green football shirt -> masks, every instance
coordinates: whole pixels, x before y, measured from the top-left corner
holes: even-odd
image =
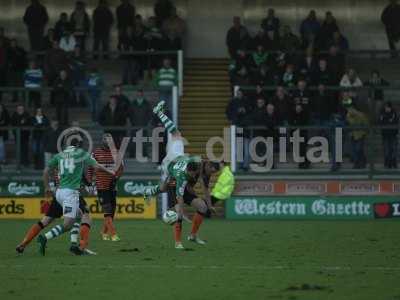
[[[48,166],[50,168],[57,168],[60,180],[59,188],[66,188],[75,190],[79,190],[81,185],[82,177],[85,168],[89,166],[93,166],[97,163],[96,160],[91,157],[89,153],[79,148],[73,146],[69,146],[62,152],[56,155],[49,161]]]
[[[191,162],[201,163],[201,158],[197,156],[179,156],[173,161],[168,165],[168,174],[176,180],[176,195],[179,197],[183,197],[184,192],[188,181],[188,175],[186,171],[187,167],[187,165]]]

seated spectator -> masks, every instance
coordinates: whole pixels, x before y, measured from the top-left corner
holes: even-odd
[[[123,89],[122,85],[118,84],[116,85],[114,85],[114,92],[113,97],[114,95],[117,99],[117,104],[122,110],[127,111],[130,109],[131,104],[128,97],[124,94],[122,89]]]
[[[271,71],[266,64],[262,64],[255,74],[253,74],[252,83],[256,85],[264,86],[268,85],[272,85],[276,83],[279,83],[281,79],[279,74],[275,80],[271,77]]]
[[[16,39],[10,39],[10,46],[8,50],[9,69],[8,72],[8,85],[14,87],[22,87],[22,80],[25,69],[27,65],[26,51],[21,47],[18,44]],[[19,99],[19,92],[15,91],[13,94],[13,102],[17,102]]]
[[[98,107],[101,102],[101,98],[102,92],[104,85],[104,81],[102,76],[98,70],[97,67],[92,67],[88,76],[87,80],[87,84],[89,100],[89,105],[91,113],[92,120],[93,122],[97,122],[97,111]]]
[[[231,59],[235,59],[237,55],[237,51],[240,49],[245,49],[247,44],[249,41],[249,36],[247,28],[241,25],[241,22],[240,17],[236,16],[234,17],[233,18],[233,25],[228,31],[226,37],[226,43]]]
[[[8,129],[3,129],[6,127],[10,125],[10,117],[8,111],[5,106],[4,104],[0,103],[0,165],[2,165],[6,164],[6,154],[5,143],[8,139],[9,135]]]
[[[318,67],[318,61],[314,54],[314,51],[312,47],[308,47],[305,52],[305,56],[300,59],[299,66],[299,72],[302,77],[306,79],[308,83],[311,83],[314,78],[313,77]]]
[[[261,98],[265,100],[269,97],[267,97],[267,92],[265,91],[264,90],[262,86],[261,85],[257,85],[256,88],[255,92],[252,96],[252,102],[254,99],[254,104],[256,100],[256,99],[260,99]]]
[[[22,129],[17,129],[13,131],[16,139],[18,148],[18,138],[19,136],[20,148],[20,156],[18,159],[23,166],[28,167],[29,165],[29,153],[30,155],[29,146],[30,130]],[[32,121],[31,117],[28,112],[25,111],[25,107],[21,104],[16,106],[16,110],[13,114],[11,118],[11,125],[14,127],[24,127],[32,125],[31,121]]]
[[[54,42],[58,42],[59,40],[56,38],[54,29],[53,28],[49,28],[47,31],[47,33],[44,37],[43,46],[43,51],[47,51],[51,49]]]
[[[257,32],[257,34],[252,38],[251,38],[247,44],[247,49],[254,51],[256,51],[257,47],[260,45],[262,45],[264,49],[268,42],[268,38],[267,38],[266,34],[263,29],[262,29]]]
[[[297,81],[296,75],[295,74],[294,65],[292,64],[288,64],[286,67],[286,69],[282,76],[281,85],[285,86],[283,87],[288,87],[290,88],[295,86]]]
[[[333,45],[337,47],[340,51],[344,52],[349,50],[349,43],[347,38],[338,30],[333,33],[333,36],[330,46]]]
[[[330,72],[332,76],[332,80],[331,84],[334,85],[338,85],[341,79],[342,74],[345,72],[345,56],[343,53],[339,52],[339,48],[333,45],[331,46],[330,46],[328,55],[326,56],[326,60],[329,67]]]
[[[350,134],[351,138],[352,152],[353,157],[352,158],[354,164],[353,169],[364,169],[367,162],[365,152],[365,142],[368,132],[367,130],[363,129],[353,129]],[[369,122],[367,116],[362,112],[358,110],[353,106],[350,106],[347,110],[346,119],[349,126],[358,127],[368,126]]]
[[[59,76],[55,81],[53,86],[54,98],[54,102],[56,110],[56,117],[59,122],[60,126],[67,126],[69,123],[69,108],[71,105],[73,89],[73,85],[70,79],[66,70],[61,70]]]
[[[245,120],[246,115],[247,115],[252,111],[253,107],[249,102],[244,96],[242,91],[238,90],[235,95],[231,100],[228,105],[226,109],[226,114],[227,118],[231,123],[233,125],[242,126]]]
[[[302,111],[303,111],[309,115],[310,113],[311,98],[312,94],[309,90],[307,86],[307,82],[303,79],[300,79],[297,84],[297,88],[293,93],[292,95],[293,99],[295,105],[301,105],[302,107],[301,106]]]
[[[269,10],[268,8],[268,13],[266,17],[262,20],[261,27],[265,32],[272,31],[277,35],[279,35],[280,23],[280,19],[275,16],[275,12],[274,9],[270,8]]]
[[[104,106],[99,116],[99,123],[104,127],[105,131],[109,132],[113,138],[116,146],[119,147],[122,138],[125,134],[125,132],[122,128],[126,126],[127,120],[127,111],[122,110],[120,106],[118,106],[118,99],[114,96],[110,96],[108,103]],[[107,129],[110,127],[121,127],[121,129]]]
[[[299,130],[299,138],[304,140],[305,142],[299,143],[299,152],[298,154],[300,159],[305,161],[298,163],[298,169],[307,169],[310,167],[310,163],[307,158],[306,155],[307,150],[308,132],[306,129],[298,129],[298,128],[291,131],[292,138],[295,138],[294,133]],[[298,102],[295,106],[289,122],[290,126],[305,126],[309,125],[309,115],[308,110],[303,109],[303,106]]]
[[[75,88],[81,88],[86,87],[86,82],[87,62],[79,46],[76,46],[70,60],[71,76],[73,84]],[[75,99],[73,104],[75,104],[84,107],[86,106],[86,99],[84,91],[77,91],[75,94]]]
[[[47,166],[52,157],[58,153],[57,142],[58,144],[58,139],[62,132],[63,131],[59,124],[58,120],[54,119],[50,121],[50,127],[45,130],[43,138],[44,152],[44,165],[46,165]]]
[[[329,69],[328,66],[326,59],[322,58],[321,58],[318,63],[318,67],[317,69],[313,75],[313,79],[312,81],[313,85],[317,86],[321,84],[326,85],[332,85],[333,81],[333,77],[332,74]]]
[[[389,86],[389,82],[382,78],[379,71],[378,70],[374,70],[371,72],[371,76],[365,84],[367,86],[372,88],[369,93],[369,97],[372,102],[375,115],[379,117],[381,113],[382,106],[385,99],[384,95],[384,91],[382,88],[386,86]]]
[[[280,40],[281,46],[283,51],[290,54],[291,57],[296,57],[297,54],[292,52],[294,52],[300,50],[301,44],[301,42],[299,38],[292,32],[291,27],[287,25],[283,27],[283,33]]]
[[[129,111],[129,115],[128,117],[130,121],[131,126],[138,127],[131,130],[131,137],[136,136],[136,132],[143,129],[143,136],[150,136],[150,131],[148,127],[151,125],[152,117],[152,109],[151,105],[148,101],[144,96],[143,90],[138,90],[136,98],[132,102]],[[144,157],[148,157],[150,153],[146,143],[143,147],[141,155]],[[130,150],[131,157],[136,157],[136,150],[135,143],[131,143],[132,146]]]
[[[250,76],[248,68],[244,65],[241,65],[240,68],[236,68],[233,74],[232,80],[234,85],[241,86],[245,86],[250,84],[249,76],[250,78]]]
[[[266,138],[267,138],[271,137],[274,141],[274,146],[277,142],[278,136],[278,127],[281,123],[282,119],[279,114],[274,105],[270,103],[266,105],[266,113],[265,124],[267,129],[266,132]],[[268,159],[272,159],[273,164],[272,162],[271,168],[274,169],[276,165],[273,161],[273,157],[269,157]],[[270,153],[274,154],[274,150],[273,147],[270,151]],[[266,166],[268,166],[267,163],[266,161]]]
[[[24,87],[28,89],[39,89],[42,87],[43,81],[43,74],[42,70],[38,67],[35,61],[31,61],[29,64],[29,69],[25,70],[24,77]],[[29,99],[29,106],[32,106],[36,108],[41,107],[41,92],[36,90],[31,90],[33,91],[29,91],[28,95]]]
[[[171,65],[171,61],[168,57],[163,60],[163,65],[157,73],[154,81],[157,88],[159,89],[160,98],[166,102],[167,111],[172,109],[172,90],[171,90],[173,86],[177,86],[178,82],[177,81],[177,73],[175,69]]]
[[[71,53],[72,53],[77,45],[77,42],[75,37],[72,32],[68,29],[69,30],[65,30],[65,35],[61,37],[59,45],[60,49],[70,54]]]
[[[263,46],[262,45],[258,45],[256,51],[252,53],[251,57],[252,61],[251,64],[253,67],[253,71],[255,71],[259,70],[259,69],[262,64],[266,64],[268,59],[268,53],[266,53]]]
[[[351,88],[361,87],[364,85],[354,69],[350,68],[343,76],[340,82],[340,86],[342,87]]]
[[[66,36],[67,31],[70,31],[71,29],[71,25],[69,21],[68,20],[68,16],[66,12],[62,12],[59,17],[59,19],[56,23],[54,29],[54,39],[58,41],[60,41],[62,37]]]
[[[330,92],[326,90],[325,84],[319,84],[318,89],[316,93],[312,98],[311,103],[311,120],[314,125],[318,125],[327,126],[329,123],[333,114],[337,111],[336,102],[333,96]]]
[[[186,25],[184,20],[180,17],[177,15],[177,11],[175,7],[173,7],[171,11],[171,15],[163,22],[162,27],[165,36],[170,40],[177,40],[177,44],[180,45],[179,49],[183,48],[182,47],[182,41],[184,36],[185,30]]]
[[[43,113],[41,108],[37,108],[35,114],[32,119],[32,124],[34,128],[32,136],[32,145],[33,157],[34,169],[39,170],[43,169],[44,165],[44,142],[43,144],[45,130],[49,125],[49,121],[47,117]]]
[[[316,12],[312,9],[307,17],[307,18],[302,21],[300,28],[300,32],[303,45],[304,48],[307,48],[313,45],[316,37],[318,37],[321,26],[320,22],[317,19]]]
[[[85,2],[78,0],[75,5],[75,8],[70,17],[71,30],[76,40],[76,42],[84,53],[86,50],[86,38],[89,34],[90,30],[90,19],[88,14],[86,11],[86,6]]]
[[[293,102],[291,98],[282,86],[277,86],[275,94],[271,102],[274,106],[275,110],[277,114],[280,118],[280,124],[287,125],[288,125],[289,121],[289,118],[292,110]]]
[[[382,138],[384,150],[384,168],[397,168],[397,157],[398,131],[399,118],[397,112],[394,110],[391,102],[386,102],[380,115],[379,120],[379,124],[383,126],[394,126],[397,128],[392,128],[382,129]]]
[[[333,12],[328,11],[326,14],[325,19],[322,24],[317,41],[318,46],[317,44],[318,49],[323,50],[327,50],[329,46],[329,42],[334,39],[333,38],[335,32],[339,31],[338,24],[337,26],[336,20],[332,13]]]

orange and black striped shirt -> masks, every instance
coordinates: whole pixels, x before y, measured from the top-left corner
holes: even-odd
[[[95,176],[95,183],[98,191],[102,191],[115,190],[116,180],[122,175],[123,169],[123,163],[121,162],[120,166],[119,166],[115,176],[98,169],[94,170],[93,168],[89,168],[88,172],[88,176],[91,182],[94,174]],[[93,158],[100,164],[111,170],[115,170],[117,167],[113,157],[110,149],[99,147],[94,150],[92,154]]]

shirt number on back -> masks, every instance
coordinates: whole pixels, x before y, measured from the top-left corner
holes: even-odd
[[[74,158],[69,158],[65,159],[61,159],[59,162],[60,172],[61,175],[65,174],[66,170],[69,174],[73,174],[75,169],[75,165]]]

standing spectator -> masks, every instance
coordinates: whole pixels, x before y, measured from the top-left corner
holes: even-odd
[[[148,29],[145,34],[145,37],[147,41],[147,51],[152,52],[159,50],[162,50],[164,45],[164,38],[162,33],[160,29],[157,25],[156,22],[156,18],[153,16],[148,19],[147,25],[148,23]],[[151,77],[154,77],[155,71],[160,65],[162,63],[159,59],[158,56],[148,56],[149,64],[149,68]]]
[[[351,139],[352,151],[353,157],[352,157],[354,165],[353,168],[356,169],[364,169],[366,166],[366,161],[367,163],[365,152],[365,140],[368,133],[365,129],[353,129],[351,132]],[[350,106],[347,110],[347,114],[346,116],[347,122],[349,126],[358,127],[368,126],[369,122],[367,116],[363,113],[355,108],[354,106]]]
[[[68,15],[66,12],[62,12],[60,15],[59,20],[56,22],[54,30],[55,38],[56,40],[60,41],[63,36],[65,36],[67,31],[71,31],[71,24],[68,20]]]
[[[68,54],[72,54],[72,53],[77,45],[77,41],[73,33],[68,29],[67,28],[64,32],[64,36],[60,39],[60,43],[59,45],[60,49],[64,51]]]
[[[340,82],[340,86],[343,87],[350,88],[361,87],[364,85],[354,69],[350,68],[343,76]]]
[[[79,89],[85,87],[86,87],[86,80],[87,62],[79,46],[76,46],[73,54],[70,60],[71,75],[74,87]],[[75,100],[73,104],[77,104],[79,106],[86,107],[86,99],[84,91],[78,90],[75,94]]]
[[[170,0],[157,0],[154,6],[154,14],[156,18],[156,23],[157,27],[162,28],[162,26],[165,20],[166,20],[171,16],[173,12],[174,6]]]
[[[299,138],[304,140],[304,142],[299,143],[299,152],[298,154],[300,159],[304,159],[304,162],[299,162],[298,167],[300,169],[307,169],[311,166],[306,156],[307,148],[308,134],[307,129],[296,129],[292,130],[293,139],[294,137],[293,132],[299,131]],[[309,125],[309,115],[307,110],[303,109],[302,105],[298,103],[295,106],[294,111],[290,120],[290,126],[305,126]]]
[[[279,36],[280,22],[279,18],[276,17],[274,9],[270,8],[268,11],[266,18],[263,19],[261,24],[261,28],[266,32],[270,31],[274,31],[277,36]]]
[[[35,89],[39,89],[42,87],[43,79],[43,74],[42,70],[38,67],[35,61],[31,61],[29,64],[29,69],[25,70],[24,77],[24,87],[28,89],[33,89],[31,92],[30,90],[28,94],[29,100],[29,106],[33,106],[35,108],[41,107],[41,93],[39,90],[35,90]]]
[[[57,37],[56,39],[55,31],[53,28],[49,28],[45,37],[44,36],[43,46],[43,50],[46,51],[50,50],[52,47],[53,43],[58,41]]]
[[[22,87],[22,82],[23,74],[27,65],[26,52],[23,48],[19,46],[16,39],[10,39],[10,46],[8,50],[9,69],[8,74],[8,85],[15,87]],[[19,92],[15,91],[13,94],[13,102],[17,102],[19,97]]]
[[[4,129],[4,127],[6,127],[10,125],[10,117],[8,111],[4,105],[4,104],[0,103],[0,164],[6,164],[6,154],[5,143],[8,139],[8,129]]]
[[[122,89],[122,85],[117,84],[117,85],[114,86],[114,95],[112,96],[116,97],[117,101],[117,105],[124,111],[128,111],[130,107],[130,102],[128,97],[123,93]]]
[[[300,33],[304,48],[308,48],[309,46],[313,46],[315,39],[319,36],[320,28],[321,30],[321,25],[317,18],[315,10],[311,10],[308,15],[307,18],[302,21],[300,28]]]
[[[171,15],[163,22],[162,27],[164,34],[169,40],[177,39],[179,44],[182,45],[182,42],[185,30],[186,25],[184,20],[180,17],[177,15],[177,11],[175,7],[172,7],[171,11]]]
[[[314,79],[313,77],[318,68],[318,61],[314,54],[314,50],[312,47],[308,47],[306,50],[305,56],[300,60],[299,67],[299,71],[302,77],[306,79],[308,83],[312,83],[310,82]]]
[[[279,35],[277,35],[275,31],[271,30],[270,30],[266,32],[266,44],[265,48],[267,51],[271,51],[276,52],[281,51],[282,47],[280,42]]]
[[[369,95],[370,101],[372,101],[372,106],[373,104],[372,111],[374,112],[375,116],[379,117],[380,116],[384,100],[384,91],[382,88],[386,86],[389,86],[389,82],[382,78],[379,71],[378,70],[374,70],[371,72],[371,76],[365,85],[371,88]]]
[[[339,48],[337,46],[333,45],[331,46],[330,46],[328,55],[326,58],[327,63],[329,67],[330,72],[332,76],[332,84],[334,85],[338,85],[341,79],[342,74],[345,72],[345,56],[343,53],[339,52]]]
[[[69,123],[69,107],[71,103],[71,99],[73,90],[73,87],[72,83],[68,77],[68,74],[66,70],[61,70],[57,79],[56,79],[53,87],[54,91],[54,99],[56,110],[56,116],[58,121],[61,126],[67,126]]]
[[[123,110],[118,105],[118,99],[114,96],[110,96],[110,100],[108,102],[102,110],[99,116],[99,123],[103,126],[105,131],[109,132],[113,138],[117,147],[119,147],[121,139],[124,135],[126,131],[122,128],[126,126],[127,120],[127,112]],[[110,127],[121,127],[121,129],[107,129]]]
[[[399,118],[396,111],[393,108],[391,102],[386,102],[383,110],[379,118],[379,124],[383,126],[396,126],[396,128],[392,128],[382,129],[382,136],[384,151],[384,168],[397,168],[397,148],[398,140],[397,136],[398,134],[398,130]]]
[[[345,52],[349,50],[350,46],[349,45],[348,39],[338,30],[333,33],[333,36],[332,41],[331,41],[329,46],[333,45],[337,47],[341,52]]]
[[[54,119],[50,121],[50,127],[46,130],[43,137],[44,153],[44,165],[48,166],[48,163],[53,156],[58,153],[57,145],[58,139],[62,132],[62,128],[60,128],[58,120]]]
[[[272,100],[272,104],[274,105],[274,109],[277,114],[280,118],[280,123],[284,125],[288,125],[291,111],[292,111],[293,102],[291,98],[290,98],[288,94],[282,86],[277,86],[275,94]]]
[[[123,60],[122,83],[125,85],[136,85],[143,72],[143,64],[142,60],[146,59],[142,56],[137,56],[133,54],[125,54],[127,53],[121,55],[121,59]],[[147,48],[147,43],[144,37],[143,27],[136,26],[136,30],[142,30],[139,36],[135,36],[135,33],[132,32],[132,28],[128,27],[126,36],[121,39],[121,50],[125,52],[136,51],[145,51]]]
[[[40,51],[43,49],[42,45],[45,27],[49,20],[49,18],[46,7],[41,4],[39,0],[31,0],[31,4],[26,10],[23,19],[24,22],[27,27],[30,44],[32,51]]]
[[[138,90],[136,98],[132,101],[131,106],[129,112],[129,118],[130,122],[133,127],[138,127],[138,128],[133,129],[131,133],[131,137],[135,136],[137,131],[143,130],[143,136],[147,137],[150,135],[150,131],[148,127],[150,126],[152,119],[152,109],[150,104],[144,96],[143,90]],[[142,149],[143,151],[142,155],[145,157],[148,157],[150,153],[146,143]],[[135,157],[136,151],[135,143],[132,143],[132,147],[130,148],[131,157]]]
[[[96,67],[92,67],[92,68],[87,80],[87,84],[89,99],[89,103],[91,114],[92,120],[93,122],[97,122],[97,109],[100,102],[101,104],[101,97],[102,91],[104,84],[103,78]]]
[[[75,6],[75,10],[71,14],[70,20],[72,31],[77,42],[83,52],[87,51],[86,50],[86,38],[90,31],[90,19],[88,14],[86,11],[86,4],[82,1],[77,1]]]
[[[318,63],[318,67],[314,72],[312,81],[313,85],[317,86],[321,84],[326,85],[331,85],[333,82],[333,77],[331,71],[329,70],[327,62],[325,58],[321,58]]]
[[[114,18],[112,13],[107,3],[107,0],[99,0],[98,6],[93,13],[93,28],[94,40],[93,51],[95,52],[99,51],[100,43],[104,53],[105,51],[104,58],[106,59],[108,58],[109,44],[110,34],[111,28],[114,22]],[[97,53],[94,56],[95,60],[97,57]]]
[[[237,51],[240,49],[245,49],[246,45],[249,40],[249,36],[247,28],[241,25],[241,22],[240,17],[236,16],[234,17],[233,18],[233,25],[229,30],[227,33],[226,40],[226,44],[228,48],[229,53],[232,59],[235,59],[237,55]]]
[[[252,105],[249,105],[248,101],[244,96],[242,91],[238,90],[235,95],[228,104],[227,108],[226,109],[226,114],[227,118],[231,123],[233,125],[242,126],[245,118],[247,113],[248,114],[252,111],[253,107]]]
[[[381,20],[385,27],[388,41],[390,50],[392,51],[392,57],[394,58],[398,56],[396,45],[400,38],[400,6],[397,2],[397,0],[390,0],[390,4],[384,9],[381,16]]]
[[[4,40],[0,39],[0,89],[3,87],[5,87],[7,84],[8,55],[8,50],[4,42]],[[0,90],[0,102],[2,102],[2,100],[3,92]]]
[[[294,57],[295,58],[297,54],[292,52],[294,52],[300,50],[301,44],[301,42],[299,38],[292,32],[291,27],[287,25],[283,27],[283,34],[280,41],[281,45],[283,51],[290,54],[290,57]]]
[[[317,45],[320,50],[327,50],[329,46],[329,41],[333,40],[333,36],[335,32],[339,31],[339,28],[336,22],[336,20],[332,13],[333,12],[328,11],[326,14],[324,22],[323,22],[319,33],[318,40],[318,45]]]
[[[43,169],[44,165],[44,146],[43,139],[45,131],[49,125],[49,121],[47,117],[43,113],[41,108],[37,108],[36,111],[34,118],[33,116],[32,124],[34,128],[32,136],[32,144],[33,156],[34,168],[37,170]]]
[[[177,85],[177,73],[175,69],[171,65],[171,61],[168,57],[163,60],[163,65],[161,69],[157,72],[155,80],[156,85],[159,90],[160,98],[166,102],[168,110],[172,110],[172,92],[171,88]]]
[[[126,38],[127,32],[128,27],[135,28],[135,19],[136,11],[135,6],[130,3],[130,0],[121,0],[121,4],[117,7],[116,12],[117,23],[118,33],[118,49],[121,49],[121,44],[122,40]]]
[[[14,134],[18,144],[18,135],[20,142],[20,157],[18,158],[22,165],[26,167],[29,165],[29,153],[30,155],[29,146],[30,130],[24,129],[18,129],[14,131]],[[16,112],[12,116],[11,121],[11,125],[15,127],[22,127],[31,126],[31,117],[28,112],[25,111],[25,107],[20,103],[16,108]]]

